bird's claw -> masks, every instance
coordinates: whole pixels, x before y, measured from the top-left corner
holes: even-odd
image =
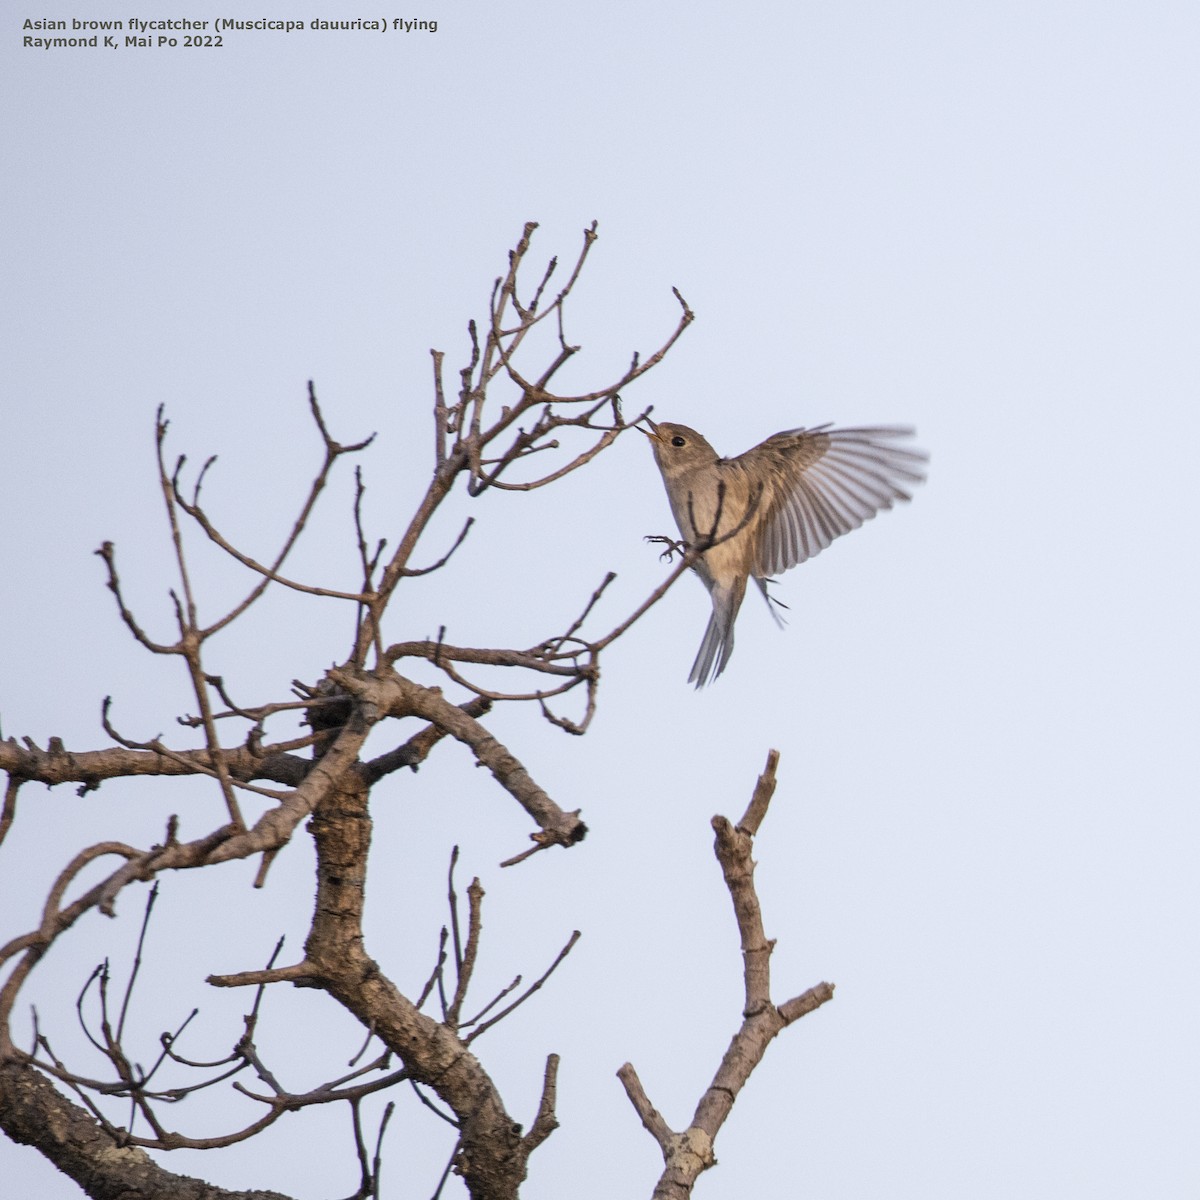
[[[662,535],[646,535],[643,539],[649,543],[665,545],[666,549],[660,554],[660,561],[671,562],[676,553],[683,555],[687,553],[687,547],[684,542]]]

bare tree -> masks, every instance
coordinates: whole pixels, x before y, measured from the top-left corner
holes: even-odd
[[[679,321],[658,350],[602,386],[574,395],[551,390],[557,375],[580,349],[566,341],[565,310],[597,235],[593,224],[562,288],[552,292],[553,258],[530,293],[523,280],[534,225],[529,223],[493,289],[484,328],[469,324],[470,352],[451,395],[441,352],[433,351],[433,474],[394,549],[367,536],[362,473],[356,469],[353,514],[361,582],[350,589],[306,582],[289,571],[288,562],[335,467],[371,444],[336,440],[311,385],[307,403],[325,454],[289,532],[273,556],[256,558],[223,534],[201,497],[211,458],[189,483],[183,456],[169,462],[164,412],[156,417],[158,479],[170,527],[177,582],[170,592],[176,629],[168,641],[152,636],[126,600],[111,542],[97,550],[127,632],[151,655],[181,660],[196,708],[178,720],[202,741],[198,748],[132,738],[117,728],[107,699],[100,718],[111,745],[94,751],[0,739],[0,766],[7,774],[0,843],[16,819],[24,785],[78,783],[81,796],[116,778],[208,779],[222,798],[223,822],[191,840],[180,840],[178,819],[165,813],[162,841],[147,847],[107,839],[74,852],[48,887],[40,921],[0,947],[0,1127],[12,1140],[34,1146],[94,1197],[278,1195],[228,1191],[167,1170],[145,1150],[218,1149],[252,1138],[288,1114],[330,1103],[348,1107],[360,1177],[356,1197],[378,1196],[382,1142],[392,1103],[375,1130],[365,1129],[362,1100],[389,1089],[439,1111],[455,1128],[456,1147],[435,1195],[454,1171],[477,1200],[516,1197],[531,1155],[556,1127],[557,1055],[545,1061],[541,1101],[527,1130],[512,1117],[472,1044],[539,990],[575,945],[576,932],[536,981],[469,1004],[483,925],[483,887],[472,879],[461,902],[452,854],[447,885],[448,917],[435,961],[420,994],[406,995],[370,955],[363,926],[371,848],[371,789],[400,768],[416,768],[446,739],[459,743],[534,822],[531,843],[501,864],[508,868],[552,847],[575,848],[587,833],[579,812],[562,807],[487,726],[496,703],[532,703],[558,729],[582,735],[596,711],[602,654],[714,543],[712,534],[687,546],[655,591],[620,620],[596,631],[595,614],[611,573],[584,599],[578,619],[529,648],[457,646],[438,638],[388,643],[383,630],[396,590],[443,566],[468,537],[471,520],[441,557],[421,566],[416,556],[438,507],[459,487],[475,498],[500,489],[524,492],[547,486],[584,467],[642,418],[626,421],[620,396],[660,362],[693,318],[681,295]],[[142,926],[143,940],[163,876],[257,857],[257,887],[306,821],[316,847],[316,899],[302,955],[285,962],[282,942],[265,965],[207,979],[214,988],[246,990],[243,1030],[223,1059],[200,1062],[184,1051],[187,1020],[161,1036],[157,1059],[142,1066],[127,1046],[127,1017],[142,961],[142,939],[123,982],[105,960],[82,984],[77,1009],[81,1029],[105,1065],[99,1076],[66,1059],[35,1013],[28,1046],[13,1024],[18,998],[47,952],[93,909],[111,916],[130,885],[151,881]],[[712,1140],[774,1034],[833,995],[825,983],[777,1007],[770,999],[767,942],[753,885],[750,847],[771,799],[777,756],[773,754],[739,825],[714,817],[717,854],[734,906],[744,957],[746,1003],[741,1026],[687,1130],[675,1134],[650,1104],[631,1065],[619,1071],[634,1108],[662,1149],[666,1166],[654,1196],[686,1196],[699,1173],[713,1164]],[[209,640],[246,614],[273,587],[339,602],[355,614],[351,643],[321,679],[294,682],[292,695],[247,704],[208,664]],[[282,984],[317,990],[360,1022],[367,1039],[349,1071],[298,1094],[285,1088],[259,1045],[260,1008],[265,991]],[[260,1106],[249,1124],[204,1136],[170,1129],[163,1110],[186,1095],[229,1086]],[[189,553],[196,535],[209,540],[250,574],[242,599],[214,619],[203,620]],[[444,690],[403,674],[408,659],[430,664],[445,677]],[[107,872],[68,903],[68,892],[99,863]],[[369,758],[363,748],[373,731],[390,748]],[[571,692],[581,697],[571,716],[560,705]],[[251,800],[262,815],[248,822],[242,812]],[[162,1078],[173,1071],[191,1082],[167,1085]]]

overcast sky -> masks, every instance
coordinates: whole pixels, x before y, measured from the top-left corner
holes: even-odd
[[[613,1075],[628,1058],[670,1125],[683,1128],[740,1018],[740,955],[707,824],[715,811],[739,817],[770,747],[781,751],[780,785],[755,853],[778,1002],[829,979],[836,999],[780,1036],[735,1108],[697,1193],[709,1200],[1195,1198],[1200,1191],[1197,885],[1195,473],[1200,418],[1199,9],[1187,2],[570,4],[441,0],[394,13],[325,0],[302,18],[436,20],[437,32],[227,31],[220,47],[26,49],[24,19],[180,18],[184,7],[80,1],[24,8],[6,2],[2,21],[4,397],[0,398],[0,720],[4,734],[99,749],[102,696],[129,737],[170,733],[190,702],[177,666],[148,658],[121,626],[93,550],[109,538],[142,623],[167,634],[171,561],[153,462],[153,411],[166,404],[172,454],[220,455],[205,490],[225,528],[264,556],[288,526],[320,454],[303,399],[312,378],[337,438],[379,437],[365,458],[370,532],[395,542],[432,467],[430,347],[456,371],[524,221],[541,221],[531,257],[571,259],[593,218],[601,234],[568,320],[581,354],[568,383],[601,387],[675,327],[678,286],[698,318],[665,362],[626,393],[626,405],[700,428],[722,453],[737,454],[776,430],[819,423],[915,423],[932,465],[920,494],[780,580],[791,623],[782,634],[752,597],[726,675],[700,694],[685,683],[709,610],[702,587],[687,578],[605,657],[600,716],[582,741],[519,709],[497,714],[495,728],[564,809],[582,808],[590,838],[503,872],[497,863],[524,846],[529,820],[453,745],[377,790],[369,947],[402,987],[417,991],[434,961],[450,845],[488,890],[479,1002],[520,972],[533,979],[577,927],[584,937],[548,987],[476,1046],[517,1120],[533,1120],[545,1054],[560,1052],[559,1131],[532,1157],[531,1200],[648,1196],[662,1162]],[[441,555],[467,514],[478,523],[451,567],[396,597],[387,637],[528,646],[567,626],[608,569],[619,572],[597,622],[616,622],[667,570],[641,538],[673,528],[647,444],[634,434],[557,489],[452,502],[433,528],[423,558]],[[311,904],[311,848],[301,832],[257,893],[247,863],[217,879],[164,878],[136,1019],[145,1057],[194,1005],[197,1056],[237,1039],[242,997],[212,996],[205,975],[261,966],[281,932],[297,955]],[[107,838],[157,841],[171,812],[191,837],[221,821],[215,792],[142,780],[90,795],[29,789],[0,861],[0,940],[29,927],[56,872],[82,845]],[[217,669],[252,702],[276,698],[345,654],[349,613],[288,598],[213,646]],[[300,1115],[238,1153],[167,1157],[172,1170],[324,1200],[357,1186],[345,1117]],[[71,1047],[74,997],[95,961],[129,962],[143,897],[131,888],[113,921],[83,920],[27,989],[57,1045]],[[360,1034],[314,995],[268,996],[271,1061],[297,1091],[341,1070]],[[387,1200],[428,1197],[451,1147],[444,1125],[403,1105],[384,1142]],[[354,583],[350,469],[336,478],[296,570],[335,587]],[[0,1141],[6,1193],[69,1200],[80,1192],[30,1150]],[[242,584],[227,566],[197,551],[210,615]],[[175,1128],[214,1133],[225,1116],[197,1103],[168,1114]],[[190,17],[295,18],[295,6],[237,4]]]

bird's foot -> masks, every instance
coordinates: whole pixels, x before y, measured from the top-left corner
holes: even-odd
[[[670,563],[676,553],[683,555],[687,553],[687,544],[681,541],[662,535],[648,535],[643,538],[647,543],[664,545],[666,549],[660,553],[660,559]]]

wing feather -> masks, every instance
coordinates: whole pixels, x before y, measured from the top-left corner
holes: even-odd
[[[924,480],[925,453],[895,441],[913,435],[911,428],[886,426],[836,429],[827,425],[778,433],[734,461],[753,477],[771,480],[764,497],[767,506],[756,549],[754,575],[767,577],[788,569],[820,553],[838,537],[858,527],[878,513],[911,498],[906,486]]]

